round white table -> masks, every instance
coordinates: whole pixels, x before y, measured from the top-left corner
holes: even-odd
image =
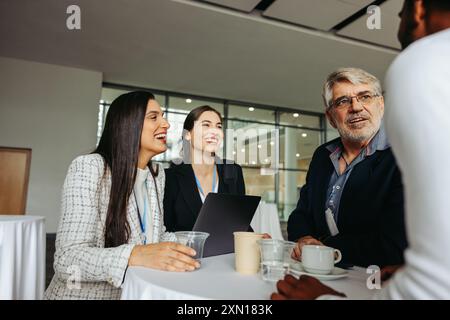
[[[241,275],[234,270],[234,253],[203,259],[201,268],[193,272],[178,273],[161,271],[138,267],[132,267],[128,268],[122,289],[121,299],[128,300],[139,300],[146,299],[163,300],[167,299],[172,300],[210,299],[225,300],[265,300],[270,299],[270,294],[276,291],[276,283],[265,282],[258,275]],[[323,282],[335,289],[345,293],[349,299],[369,299],[374,292],[366,288],[366,280],[368,276],[363,268],[350,269],[348,278]]]
[[[43,298],[45,283],[45,217],[28,216],[0,215],[0,299],[7,300],[34,300]]]

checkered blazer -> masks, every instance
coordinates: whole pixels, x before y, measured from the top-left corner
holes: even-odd
[[[132,249],[137,244],[142,244],[137,205],[133,193],[130,198],[127,209],[127,218],[130,225],[131,233],[128,243],[114,248],[104,248],[105,223],[110,194],[111,182],[111,175],[109,168],[104,175],[105,162],[99,154],[91,154],[77,157],[70,166],[64,184],[62,192],[62,214],[57,232],[54,265],[55,274],[45,294],[45,299],[119,299],[121,292],[120,287],[123,281]],[[153,243],[164,241],[175,241],[175,234],[165,232],[163,213],[158,210],[156,193],[158,191],[161,211],[163,207],[165,177],[163,168],[159,164],[159,174],[156,178],[157,191],[151,175],[146,181],[150,203],[150,210],[153,214]]]

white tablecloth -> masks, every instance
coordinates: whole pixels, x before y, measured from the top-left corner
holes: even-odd
[[[45,283],[45,223],[44,217],[26,216],[0,215],[0,299],[24,299],[31,300],[43,298]]]
[[[276,291],[275,284],[263,281],[259,275],[241,275],[234,270],[234,254],[203,258],[201,268],[193,272],[179,273],[161,271],[138,267],[132,267],[128,268],[122,290],[122,299],[138,300],[143,299],[153,299],[160,300],[167,299],[176,300],[203,299],[238,300],[262,300],[269,299],[272,292]],[[366,280],[368,276],[363,268],[355,268],[355,270],[349,270],[348,278],[324,282],[339,291],[346,293],[349,299],[368,299],[374,292],[366,288]]]
[[[255,213],[251,223],[251,226],[255,232],[260,233],[266,233],[270,234],[273,239],[283,240],[280,224],[278,212],[276,204],[272,203],[268,203],[261,201]]]

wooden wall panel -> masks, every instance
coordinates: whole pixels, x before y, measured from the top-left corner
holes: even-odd
[[[25,214],[28,186],[31,156],[31,149],[0,147],[0,214],[7,214],[16,215]]]

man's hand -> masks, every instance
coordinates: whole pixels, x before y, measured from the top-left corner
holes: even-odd
[[[306,236],[299,239],[296,246],[293,251],[292,258],[297,260],[301,260],[301,255],[302,247],[305,245],[323,245],[323,243],[316,239],[311,236]]]
[[[389,280],[394,274],[396,272],[401,268],[404,266],[402,265],[390,265],[392,266],[387,266],[382,268],[381,271],[381,275],[380,275],[382,283],[383,282]]]
[[[278,293],[274,293],[270,296],[272,300],[284,300],[288,299],[299,300],[312,300],[326,294],[334,295],[342,297],[346,297],[344,293],[340,293],[329,287],[324,285],[320,281],[315,278],[305,275],[301,275],[299,279],[297,279],[290,275],[286,275],[284,279],[277,282]]]

